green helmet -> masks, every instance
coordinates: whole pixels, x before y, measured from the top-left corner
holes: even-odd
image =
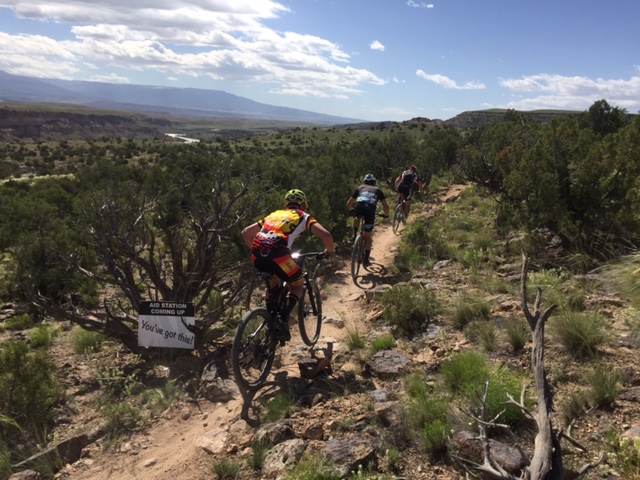
[[[286,193],[284,198],[286,206],[292,203],[298,204],[302,209],[307,209],[307,202],[306,195],[301,190],[297,189],[292,189]]]

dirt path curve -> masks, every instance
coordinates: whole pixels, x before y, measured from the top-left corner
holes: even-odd
[[[226,441],[230,431],[249,436],[252,430],[241,418],[243,407],[249,406],[239,394],[232,401],[221,403],[201,402],[197,404],[187,404],[179,410],[167,411],[160,420],[143,433],[134,435],[113,452],[113,447],[107,453],[96,446],[90,449],[87,457],[63,469],[58,478],[77,480],[209,480],[213,477],[211,471],[212,459],[205,449],[211,453],[237,455],[242,452],[230,450]],[[350,259],[346,256],[338,262],[338,268],[324,286],[323,314],[326,319],[316,349],[325,348],[329,343],[338,344],[344,340],[348,328],[355,328],[365,338],[370,327],[363,295],[366,290],[391,281],[389,269],[393,265],[395,250],[400,237],[393,232],[391,224],[376,225],[371,256],[372,264],[365,270],[361,269],[357,282],[353,282],[350,273]],[[267,385],[251,402],[259,401],[262,396],[271,394],[284,379],[300,377],[298,362],[302,355],[308,354],[309,349],[304,347],[296,328],[292,326],[292,340],[280,350]],[[437,197],[440,203],[458,195],[464,186],[454,185]],[[413,219],[435,206],[433,202],[422,205],[422,213],[415,204],[412,211]]]

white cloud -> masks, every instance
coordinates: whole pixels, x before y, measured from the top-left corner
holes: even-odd
[[[640,76],[634,76],[627,80],[619,79],[605,79],[601,78],[593,79],[577,76],[571,77],[547,74],[539,74],[518,79],[503,79],[499,81],[500,85],[514,92],[529,94],[534,94],[529,98],[523,98],[509,102],[506,107],[522,110],[542,109],[547,108],[585,110],[596,101],[603,99],[614,105],[631,111],[640,107]]]
[[[0,7],[9,7],[21,18],[57,23],[59,27],[68,23],[70,39],[58,41],[51,38],[0,33],[0,69],[16,74],[73,79],[110,78],[115,67],[121,73],[140,71],[155,72],[176,78],[180,76],[207,77],[217,80],[265,83],[278,93],[340,98],[360,92],[361,84],[384,85],[385,81],[369,71],[349,66],[350,55],[333,42],[313,35],[276,31],[266,26],[265,21],[293,12],[283,4],[273,0],[119,0],[87,2],[83,0],[0,0]],[[385,49],[378,41],[375,49]],[[114,79],[125,79],[117,75]]]
[[[425,8],[430,9],[434,8],[434,4],[430,4],[423,2],[416,2],[412,0],[408,0],[407,3],[408,6],[416,8]]]
[[[370,49],[380,51],[384,51],[385,49],[384,45],[380,42],[377,39],[370,44]]]
[[[417,70],[416,73],[417,76],[437,84],[438,85],[448,89],[469,90],[479,90],[487,88],[483,83],[473,82],[467,82],[463,85],[459,85],[453,80],[443,75],[437,74],[428,74],[421,70]]]

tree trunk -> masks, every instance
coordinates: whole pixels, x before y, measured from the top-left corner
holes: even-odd
[[[553,395],[547,379],[544,364],[544,335],[546,322],[557,306],[553,305],[543,312],[539,311],[542,291],[538,288],[533,315],[529,310],[526,297],[528,261],[527,257],[523,254],[523,262],[521,284],[521,299],[523,312],[532,332],[532,339],[533,345],[531,361],[531,365],[535,386],[537,401],[537,410],[536,419],[538,430],[535,440],[534,455],[528,468],[529,480],[562,480],[563,474],[562,454],[559,440],[552,425],[551,416],[553,409]]]

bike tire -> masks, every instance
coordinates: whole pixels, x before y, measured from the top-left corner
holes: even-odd
[[[298,320],[300,335],[304,343],[309,346],[314,346],[318,340],[320,335],[322,323],[322,302],[320,289],[315,281],[309,280],[303,291],[302,297],[299,302],[298,309]]]
[[[237,384],[247,390],[257,390],[263,385],[269,374],[274,361],[277,342],[273,335],[271,326],[272,320],[268,310],[264,308],[254,308],[244,315],[236,330],[231,350],[233,374]]]
[[[360,267],[363,261],[364,253],[364,238],[360,233],[356,238],[354,242],[352,250],[351,263],[351,273],[353,281],[355,282],[359,272]]]
[[[392,225],[393,231],[397,234],[400,228],[400,226],[406,224],[406,217],[403,208],[403,204],[399,203],[395,208],[393,220]]]

